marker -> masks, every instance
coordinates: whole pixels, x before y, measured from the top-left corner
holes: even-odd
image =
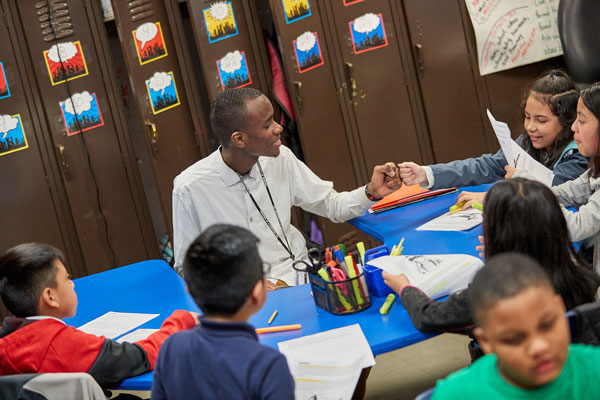
[[[480,203],[476,201],[474,201],[472,205],[472,207],[482,212],[483,212],[483,204]]]
[[[284,331],[297,330],[301,329],[301,324],[295,324],[291,325],[287,325],[268,327],[260,328],[256,328],[255,330],[257,334],[262,334],[266,333],[279,332]]]
[[[449,208],[450,213],[453,214],[459,211],[465,205],[466,201],[463,201],[458,204],[454,205]]]
[[[268,325],[270,325],[276,316],[278,312],[278,310],[275,310],[271,316],[268,321]]]
[[[361,291],[359,287],[359,283],[357,279],[353,279],[357,277],[354,267],[354,262],[352,257],[353,256],[349,255],[345,257],[345,261],[348,268],[348,278],[352,280],[352,284],[357,301],[358,305],[361,306],[364,302],[364,301],[361,295]]]
[[[334,249],[334,254],[335,258],[347,277],[348,277],[349,273],[348,267],[345,262],[344,259],[345,258],[344,254],[341,249],[336,249],[335,251]]]
[[[358,250],[360,255],[361,263],[362,264],[364,265],[365,261],[365,247],[363,242],[361,241],[356,244],[356,246]]]
[[[388,314],[389,310],[395,299],[395,295],[394,293],[390,293],[387,297],[384,303],[381,307],[380,310],[380,314],[384,315]]]

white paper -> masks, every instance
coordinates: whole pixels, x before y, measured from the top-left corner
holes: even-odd
[[[513,157],[512,152],[512,141],[510,129],[506,123],[496,120],[491,113],[489,109],[487,109],[487,114],[497,138],[500,144],[504,154],[507,161],[510,166],[514,167]]]
[[[157,329],[138,329],[125,335],[116,340],[120,343],[126,342],[133,343],[145,339],[153,333],[157,332],[159,330]]]
[[[79,327],[79,329],[87,333],[112,339],[134,329],[159,315],[160,314],[127,313],[109,311],[105,314]]]
[[[552,183],[554,178],[554,175],[552,171],[536,160],[517,144],[512,140],[512,149],[514,165],[517,169],[525,170],[535,177],[539,181],[549,187],[552,187]]]
[[[470,229],[482,223],[483,219],[482,212],[474,208],[470,208],[453,213],[449,211],[438,217],[420,226],[415,230],[426,231],[461,231]]]
[[[480,74],[483,75],[535,62],[563,54],[558,28],[557,19],[559,0],[465,0],[476,37],[479,66]]]
[[[359,324],[352,325],[278,343],[279,349],[286,357],[291,372],[295,381],[295,399],[309,399],[328,400],[351,399],[362,369],[375,365],[375,361],[369,345]]]
[[[403,273],[408,277],[410,284],[419,288],[433,300],[465,289],[472,280],[475,274],[483,265],[483,261],[476,257],[463,254],[445,254],[443,255],[418,255],[396,256],[383,256],[369,261],[369,265],[377,267],[393,275],[398,275]]]

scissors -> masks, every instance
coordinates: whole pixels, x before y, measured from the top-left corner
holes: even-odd
[[[323,258],[319,249],[315,248],[308,249],[308,261],[302,260],[298,260],[294,261],[292,265],[295,270],[301,272],[306,272],[312,274],[316,274],[319,269],[323,266]]]

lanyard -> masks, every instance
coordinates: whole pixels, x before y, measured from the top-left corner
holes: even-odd
[[[273,234],[288,253],[291,259],[294,260],[295,258],[288,241],[279,216],[273,199],[262,169],[261,164],[257,161],[258,168],[260,172],[263,182],[269,197],[272,205],[284,238],[285,240],[285,244],[270,222],[262,210],[249,190],[243,179],[242,175],[236,172],[247,194],[248,194],[254,205]]]

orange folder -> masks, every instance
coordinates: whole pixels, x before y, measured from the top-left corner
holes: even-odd
[[[385,197],[373,206],[372,207],[373,213],[380,213],[392,209],[400,207],[442,195],[456,192],[457,188],[451,188],[432,190],[424,189],[419,185],[413,185],[411,186],[403,185],[402,188],[392,193]]]

